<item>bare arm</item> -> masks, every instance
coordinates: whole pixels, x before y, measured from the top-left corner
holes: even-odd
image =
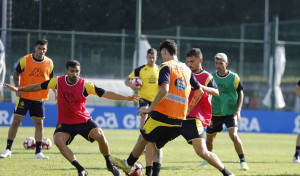
[[[134,101],[138,101],[138,100],[140,96],[138,95],[125,96],[111,91],[105,91],[105,92],[102,96],[105,98],[115,100],[121,100]]]
[[[190,111],[191,111],[201,98],[204,92],[203,91],[201,87],[202,87],[201,85],[200,89],[195,90],[192,98],[190,102],[189,103],[187,113],[188,115]]]
[[[15,71],[13,77],[14,85],[17,87],[19,87],[19,79],[20,73],[19,73]]]
[[[17,87],[19,87],[19,79],[20,73],[19,73],[15,71],[13,77],[14,85]],[[18,91],[16,91],[16,96],[18,97],[22,97],[22,92]]]
[[[146,114],[150,113],[154,108],[156,105],[160,103],[167,94],[169,90],[169,84],[168,84],[164,82],[161,85],[161,86],[155,98],[152,103],[149,107],[144,109],[140,109],[137,113]]]
[[[296,95],[300,98],[300,86],[298,85],[296,85],[295,90],[294,90]]]
[[[203,90],[204,91],[209,94],[215,96],[219,96],[219,92],[218,89],[211,87],[209,87],[201,85],[201,87]]]
[[[11,90],[11,91],[20,92],[34,92],[42,90],[41,84],[33,84],[26,86],[22,87],[18,87],[20,88],[4,83],[3,86]]]
[[[237,109],[234,115],[237,116],[237,121],[239,122],[241,118],[240,112],[241,112],[243,102],[244,96],[242,89],[238,94]]]

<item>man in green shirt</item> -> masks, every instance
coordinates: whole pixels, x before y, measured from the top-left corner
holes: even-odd
[[[218,132],[221,132],[223,129],[223,124],[225,124],[228,130],[230,137],[234,144],[237,153],[240,159],[241,169],[244,170],[249,170],[244,155],[244,151],[242,142],[238,136],[238,130],[237,125],[241,118],[240,112],[242,107],[244,94],[243,93],[243,86],[238,75],[237,74],[226,69],[228,65],[228,60],[226,54],[222,53],[217,53],[215,57],[215,64],[217,71],[212,74],[215,81],[218,87],[219,91],[219,96],[217,97],[214,96],[212,99],[212,118],[210,126],[207,127],[207,135],[206,142],[208,150],[212,152],[213,146],[213,142]],[[205,167],[208,163],[204,160],[199,166]]]

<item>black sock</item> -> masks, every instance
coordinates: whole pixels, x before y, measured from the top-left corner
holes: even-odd
[[[42,142],[36,142],[36,150],[35,154],[42,152],[41,151],[42,146]]]
[[[245,154],[242,154],[238,155],[240,159],[240,162],[245,162],[246,161],[244,155]]]
[[[134,158],[131,152],[130,155],[127,160],[127,164],[132,167],[134,164],[138,159],[139,158]]]
[[[7,139],[7,145],[6,149],[9,149],[11,152],[12,145],[14,140],[11,140]]]
[[[74,160],[71,164],[76,167],[76,169],[80,172],[84,170],[84,168],[79,164],[77,160]]]
[[[109,156],[111,155],[106,155],[108,156],[104,156],[105,160],[106,160],[106,164],[107,168],[111,168],[112,166],[111,161],[110,163]]]
[[[296,151],[294,157],[296,157],[296,159],[299,155],[300,146],[296,146]]]
[[[152,176],[159,176],[160,171],[161,167],[161,163],[155,162],[153,162],[153,171]]]
[[[228,176],[232,173],[230,172],[224,167],[225,168],[221,171],[223,175],[224,176]]]
[[[144,175],[148,176],[152,176],[152,166],[146,166],[146,174]]]

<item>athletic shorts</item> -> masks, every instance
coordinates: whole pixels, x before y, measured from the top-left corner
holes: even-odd
[[[67,142],[66,141],[66,145],[69,145],[73,140],[77,134],[79,134],[87,140],[91,142],[92,142],[96,141],[92,138],[90,138],[90,133],[93,129],[98,128],[100,128],[96,122],[95,122],[91,119],[89,119],[86,123],[76,124],[57,124],[56,129],[54,133],[54,135],[57,133],[64,133],[69,135],[69,138]]]
[[[39,101],[26,99],[18,97],[16,103],[14,111],[15,116],[16,115],[18,115],[23,117],[26,116],[27,111],[29,110],[30,117],[33,118],[44,119],[45,117],[45,112],[44,101]]]
[[[205,139],[204,130],[203,124],[202,123],[199,119],[195,118],[187,117],[187,120],[183,120],[181,130],[181,134],[186,140],[189,144],[192,144],[192,140],[201,138]]]
[[[150,114],[143,127],[140,131],[144,139],[150,142],[154,143],[157,149],[161,149],[166,143],[176,138],[180,132],[180,128],[182,123],[182,120],[169,117],[156,111],[152,111]]]
[[[232,128],[238,127],[237,126],[237,119],[233,117],[235,116],[233,115],[230,115],[226,116],[212,116],[212,118],[211,122],[209,126],[207,126],[207,130],[205,131],[209,134],[212,134],[217,132],[221,132],[223,129],[223,124],[225,124],[227,128],[227,129]]]
[[[150,106],[152,102],[142,98],[140,98],[139,101],[138,105],[139,103],[139,108],[143,107],[144,106],[150,107],[148,106]]]

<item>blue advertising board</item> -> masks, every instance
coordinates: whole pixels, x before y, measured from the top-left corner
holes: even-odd
[[[277,111],[246,110],[242,110],[241,114],[242,118],[238,125],[239,129],[239,132],[264,133],[300,133],[300,113],[293,112]],[[140,125],[140,117],[136,115],[138,109],[135,107],[123,107],[91,106],[87,106],[88,110],[95,121],[99,124],[101,128],[106,129],[139,129]],[[13,111],[15,104],[11,103],[0,103],[0,126],[10,126],[12,122],[13,118]],[[57,120],[57,105],[45,105],[45,114],[44,127],[55,127]],[[33,120],[27,115],[23,120],[21,126],[34,126]]]

